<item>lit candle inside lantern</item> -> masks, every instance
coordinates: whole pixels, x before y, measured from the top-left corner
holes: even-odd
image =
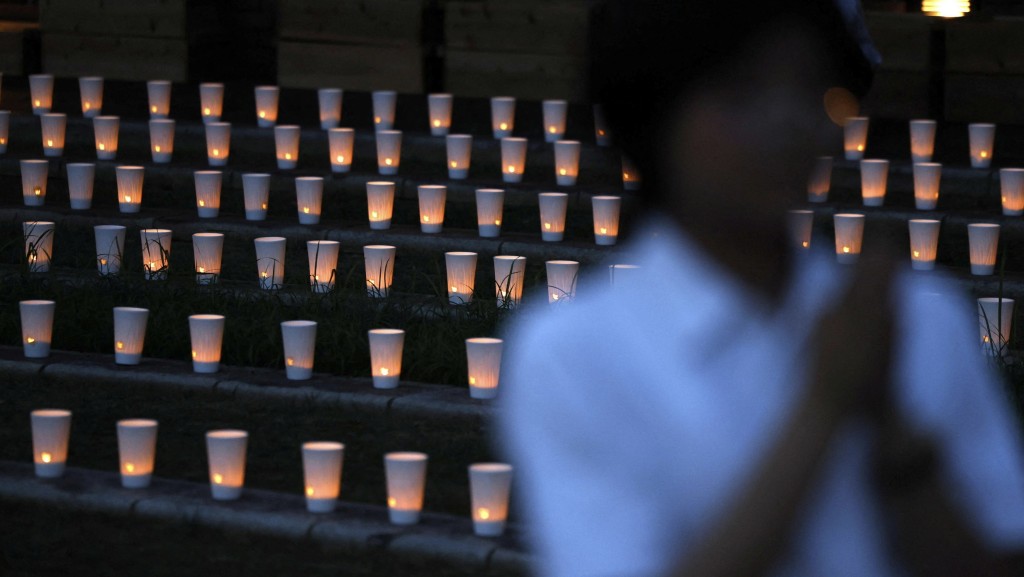
[[[279,90],[278,86],[256,86],[254,90],[255,92],[255,102],[257,117],[257,123],[259,127],[272,127],[276,122],[278,114]]]
[[[193,241],[194,263],[197,284],[204,285],[217,283],[221,269],[224,235],[220,233],[196,233],[191,236]]]
[[[97,153],[97,158],[101,160],[115,160],[118,148],[119,130],[119,117],[115,116],[98,116],[93,118],[94,136],[95,145]]]
[[[308,380],[312,375],[314,361],[317,326],[316,321],[300,320],[281,322],[282,337],[286,374],[287,380]]]
[[[595,139],[598,146],[606,147],[611,145],[611,136],[602,105],[594,105],[593,109],[595,132]]]
[[[526,158],[527,146],[527,139],[507,137],[501,139],[501,152],[502,174],[503,181],[509,183],[518,183],[522,181]]]
[[[380,175],[394,175],[398,173],[401,151],[402,132],[395,130],[386,130],[382,129],[377,131],[376,136],[376,142],[378,161],[378,170]]]
[[[306,442],[302,446],[305,494],[307,510],[313,513],[330,513],[335,509],[341,486],[343,467],[344,444],[334,442],[321,442]]]
[[[71,411],[55,409],[42,409],[32,411],[30,415],[35,473],[38,478],[56,478],[62,476],[65,470],[71,421]]]
[[[1016,168],[1005,168],[999,170],[1000,178],[1001,202],[1004,216],[1019,216],[1024,214],[1024,169]]]
[[[568,198],[566,193],[547,192],[538,194],[542,240],[546,242],[558,242],[563,240]]]
[[[467,372],[470,397],[477,399],[491,399],[496,397],[500,379],[500,373],[503,345],[502,338],[466,338],[467,366]]]
[[[55,302],[50,300],[27,300],[19,302],[23,351],[25,358],[45,358],[49,356],[52,338]]]
[[[194,179],[197,210],[199,218],[214,218],[218,216],[219,212],[222,183],[222,173],[219,171],[194,171]]]
[[[372,329],[368,331],[371,362],[371,372],[374,389],[392,389],[398,387],[401,371],[405,331],[400,329]]]
[[[50,112],[52,103],[54,80],[53,75],[47,74],[29,74],[30,93],[32,101],[32,110],[35,115],[41,115]]]
[[[917,270],[934,270],[940,227],[940,220],[912,219],[908,221],[909,230],[911,257],[912,269]]]
[[[544,100],[542,103],[542,112],[545,140],[547,143],[552,143],[562,139],[566,130],[566,121],[568,105],[567,101],[563,100]]]
[[[396,247],[387,245],[368,245],[363,247],[365,267],[366,288],[368,296],[376,298],[383,298],[388,296],[393,277]]]
[[[162,80],[153,80],[147,82],[148,109],[151,119],[164,119],[168,117],[170,106],[171,88],[172,86],[170,81]]]
[[[148,419],[125,419],[117,422],[117,434],[121,483],[124,488],[144,488],[150,485],[155,460],[156,442],[158,427],[157,421]]]
[[[395,113],[397,98],[397,92],[388,90],[372,91],[372,99],[375,129],[379,131],[382,130],[392,130],[394,123]]]
[[[911,120],[909,124],[910,128],[911,156],[913,163],[926,163],[931,161],[934,150],[934,145],[937,123],[933,120]]]
[[[504,533],[507,518],[512,469],[511,465],[500,463],[478,463],[469,466],[472,517],[475,535],[486,537],[498,537]]]
[[[449,134],[446,138],[446,143],[448,170],[449,178],[453,180],[461,180],[468,177],[471,158],[472,144],[472,136],[464,134]]]
[[[834,214],[835,243],[837,262],[844,264],[851,264],[857,262],[861,249],[865,218],[863,214]]]
[[[25,221],[23,225],[24,249],[27,268],[29,272],[40,273],[49,271],[53,250],[53,241],[55,226],[55,222],[37,221]]]
[[[855,161],[863,159],[866,146],[866,142],[868,133],[869,121],[868,117],[851,117],[846,119],[844,126],[844,151],[846,160]]]
[[[119,274],[121,266],[126,232],[126,227],[121,225],[98,225],[94,227],[97,266],[99,274],[103,276]]]
[[[827,201],[830,188],[833,159],[831,156],[823,156],[816,159],[809,178],[807,190],[808,194],[808,202],[818,203]]]
[[[521,299],[524,281],[526,258],[521,256],[501,255],[493,257],[495,275],[494,276],[497,304],[498,308],[513,308],[517,307]]]
[[[328,132],[330,160],[332,172],[339,173],[346,173],[350,171],[353,157],[354,141],[354,130],[349,128],[330,128]]]
[[[595,240],[597,245],[605,246],[614,245],[617,241],[621,203],[621,198],[617,196],[593,196],[592,205]]]
[[[334,288],[337,275],[337,264],[341,245],[336,241],[323,240],[315,241],[307,241],[307,253],[309,266],[310,284],[313,293],[323,293],[330,292]]]
[[[337,88],[322,88],[317,91],[318,96],[319,114],[321,128],[325,130],[331,129],[337,127],[340,122],[342,113],[343,91]]]
[[[47,187],[49,164],[48,160],[21,160],[19,164],[22,179],[23,201],[25,206],[43,206],[45,199]]]
[[[883,206],[886,191],[889,165],[889,160],[870,159],[860,160],[861,185],[862,199],[864,206]]]
[[[638,169],[633,162],[624,155],[622,155],[621,160],[623,187],[624,190],[629,191],[639,190],[641,186],[641,176]]]
[[[564,141],[560,140],[554,144],[555,160],[555,167],[556,183],[560,186],[575,186],[579,168],[580,144],[578,141]]]
[[[9,133],[10,119],[10,111],[4,110],[0,110],[0,154],[5,154],[7,151]]]
[[[189,315],[189,322],[191,345],[191,355],[194,373],[216,373],[219,369],[224,330],[225,317],[221,315],[209,314]]]
[[[575,298],[576,289],[579,267],[579,262],[567,260],[553,260],[546,263],[548,303],[552,304],[570,302]]]
[[[290,170],[296,168],[299,156],[300,136],[300,127],[296,125],[283,125],[274,127],[274,132],[276,151],[277,165],[280,170]]]
[[[267,214],[269,195],[270,175],[263,173],[248,173],[242,175],[243,190],[245,213],[246,220],[253,221],[260,221],[265,220]]]
[[[368,205],[368,213],[370,228],[373,230],[385,230],[390,228],[394,201],[395,183],[383,181],[369,182],[366,185]]]
[[[175,127],[175,121],[170,119],[155,119],[149,121],[151,152],[153,163],[165,164],[170,162],[173,156]]]
[[[805,250],[810,248],[812,235],[814,212],[809,210],[790,210],[788,213],[788,226],[793,245],[799,250]]]
[[[972,168],[990,168],[994,145],[994,139],[996,128],[995,124],[985,123],[974,123],[968,125],[971,164]]]
[[[222,112],[224,93],[224,85],[220,83],[204,83],[199,86],[200,95],[201,115],[204,123],[218,122],[220,119]]]
[[[475,193],[479,236],[487,238],[494,238],[500,236],[503,212],[504,190],[498,189],[477,189]]]
[[[421,185],[417,187],[419,206],[420,224],[422,233],[438,233],[442,231],[445,213],[446,194],[447,190],[444,185]]]
[[[171,248],[171,231],[167,229],[142,229],[140,233],[141,239],[144,276],[145,280],[165,280],[167,276],[167,270],[169,266],[169,256]]]
[[[978,299],[980,341],[984,352],[989,355],[1005,355],[1009,350],[1008,344],[1011,334],[1014,304],[1014,299],[986,297]]]
[[[217,167],[226,166],[230,152],[230,147],[231,127],[230,123],[212,121],[206,124],[205,128],[208,162],[210,166]]]
[[[996,261],[1000,228],[999,224],[984,223],[968,224],[968,234],[971,269],[971,275],[991,275],[994,271]]]
[[[319,223],[321,214],[323,193],[323,177],[298,177],[295,179],[298,219],[300,224],[310,225]]]
[[[66,123],[66,115],[58,113],[48,113],[41,115],[41,123],[42,143],[44,156],[49,157],[58,157],[62,156],[65,143]]]
[[[443,93],[435,93],[433,94],[428,94],[428,114],[431,134],[434,136],[444,136],[448,134],[451,121],[453,98],[451,94]]]
[[[259,280],[260,288],[266,290],[282,288],[284,281],[284,269],[286,249],[286,239],[282,237],[262,237],[254,239],[256,255],[257,275]]]
[[[83,116],[87,118],[91,118],[99,115],[102,107],[103,97],[103,77],[79,77],[80,98]]]
[[[513,134],[516,99],[512,97],[493,97],[491,100],[491,114],[493,138],[498,139],[509,137]]]
[[[474,291],[477,259],[477,253],[471,252],[445,252],[447,290],[450,304],[467,304],[472,301]]]
[[[206,433],[209,473],[212,497],[216,500],[235,500],[241,496],[244,483],[248,432],[240,430],[214,430]]]
[[[121,213],[136,213],[140,212],[143,193],[144,172],[144,168],[140,166],[119,166],[115,169],[118,193],[119,209]]]
[[[935,210],[939,195],[939,188],[941,176],[942,165],[938,163],[923,162],[913,164],[913,172],[915,205],[918,210]]]
[[[113,311],[114,319],[114,343],[115,363],[121,365],[138,365],[141,360],[148,318],[149,310],[144,308],[128,307],[114,307]]]
[[[389,518],[391,523],[397,525],[412,525],[418,523],[423,502],[425,480],[428,456],[422,453],[408,452],[393,452],[385,455],[385,470],[387,487]]]

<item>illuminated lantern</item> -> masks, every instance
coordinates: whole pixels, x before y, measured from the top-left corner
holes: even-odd
[[[464,134],[449,134],[446,138],[447,159],[449,179],[456,180],[466,179],[468,176],[471,158],[472,144],[472,136]]]
[[[862,198],[864,206],[882,206],[884,202],[886,192],[889,164],[888,160],[868,159],[860,161],[861,185]]]
[[[23,201],[25,206],[43,206],[45,198],[47,187],[49,163],[47,160],[20,160],[20,170],[22,179]]]
[[[497,140],[512,136],[514,126],[515,108],[516,100],[512,97],[493,97],[491,100],[491,113],[493,137]]]
[[[224,85],[220,83],[204,83],[199,86],[200,95],[201,115],[204,124],[219,122],[222,112],[224,93]]]
[[[175,121],[170,119],[155,119],[149,121],[151,154],[154,163],[163,164],[170,163],[173,155],[175,128]]]
[[[800,250],[804,250],[809,249],[811,244],[814,214],[811,210],[790,210],[788,213],[788,226],[790,234],[794,247]]]
[[[223,233],[196,233],[191,236],[193,241],[194,263],[196,278],[196,283],[202,285],[215,284],[218,280],[221,268],[224,237]]]
[[[121,225],[96,225],[94,229],[95,236],[96,258],[98,271],[101,276],[115,275],[119,274],[122,263],[126,231],[126,227]]]
[[[50,112],[52,105],[54,79],[53,75],[47,74],[33,74],[29,76],[30,91],[32,108],[34,115],[41,115]]]
[[[968,225],[968,234],[971,270],[971,275],[991,275],[994,271],[996,261],[1000,228],[999,224],[979,223]]]
[[[368,331],[373,387],[379,389],[392,389],[397,387],[400,379],[405,331],[400,329],[372,329]]]
[[[641,176],[638,169],[633,162],[624,155],[622,155],[621,160],[623,189],[627,191],[632,191],[639,190],[641,186]]]
[[[610,132],[602,105],[594,105],[593,110],[594,117],[595,137],[596,144],[602,147],[606,147],[612,145]]]
[[[210,166],[217,167],[225,166],[227,164],[230,151],[231,124],[226,122],[219,122],[211,121],[205,125],[205,130],[207,150],[208,162]]]
[[[140,234],[141,238],[144,275],[145,280],[166,280],[167,272],[169,265],[169,257],[171,246],[171,231],[167,229],[141,229]]]
[[[1006,355],[1009,350],[1008,346],[1011,333],[1014,304],[1014,299],[987,297],[989,298],[978,298],[980,340],[984,353],[991,355]]]
[[[343,90],[336,88],[322,88],[317,91],[318,96],[319,114],[321,128],[325,130],[331,129],[337,127],[340,122],[342,112],[343,94]]]
[[[397,98],[397,92],[387,90],[385,91],[374,91],[371,95],[372,99],[375,130],[390,130],[393,128]]]
[[[1004,216],[1019,216],[1024,214],[1024,169],[1014,168],[1005,168],[999,170],[1000,176],[1001,202]]]
[[[265,220],[268,208],[269,196],[270,175],[262,173],[248,173],[242,175],[243,190],[245,213],[246,220],[253,221],[260,221]]]
[[[568,103],[564,100],[544,100],[542,103],[542,111],[545,141],[549,143],[555,142],[562,139],[566,130],[566,122]]]
[[[567,209],[568,197],[567,193],[545,192],[538,195],[542,241],[548,242],[558,242],[563,240]]]
[[[372,230],[385,230],[390,229],[394,201],[395,183],[383,181],[367,182],[366,187],[367,193],[369,225]]]
[[[216,373],[219,369],[224,330],[225,316],[212,314],[189,315],[189,324],[191,344],[191,354],[194,373]]]
[[[472,515],[475,535],[483,537],[499,537],[504,533],[507,518],[512,469],[511,465],[500,463],[478,463],[469,466]]]
[[[441,93],[428,94],[428,113],[430,125],[430,131],[433,136],[443,136],[447,135],[451,123],[451,119],[453,98],[451,94]]]
[[[522,181],[525,164],[527,148],[527,139],[507,137],[501,139],[501,151],[502,173],[503,181],[507,183],[518,183]]]
[[[417,187],[421,230],[424,233],[438,233],[442,231],[445,213],[446,187],[442,185],[421,185]]]
[[[171,91],[172,86],[170,81],[162,80],[153,80],[147,82],[147,91],[150,119],[165,119],[169,116]]]
[[[102,108],[103,98],[103,77],[79,77],[80,97],[83,116],[87,118],[91,118],[100,114]]]
[[[300,137],[300,127],[296,125],[283,125],[274,127],[274,132],[276,151],[277,165],[280,170],[289,170],[294,169],[297,165],[299,153]]]
[[[118,148],[119,130],[119,117],[115,116],[98,116],[93,118],[94,138],[97,155],[98,160],[115,160]]]
[[[316,321],[296,320],[281,322],[282,337],[285,360],[286,376],[288,380],[308,380],[312,375],[314,361],[317,326]]]
[[[378,172],[382,175],[394,175],[398,173],[398,169],[400,162],[401,150],[402,132],[395,130],[382,130],[377,130],[376,137],[376,142],[378,162]]]
[[[25,221],[23,225],[24,247],[27,268],[29,272],[40,273],[49,271],[53,248],[53,240],[55,223],[40,221]]]
[[[55,302],[50,300],[26,300],[19,302],[19,306],[23,351],[25,358],[45,358],[50,355],[55,307]]]
[[[310,276],[309,280],[311,288],[314,293],[325,293],[333,290],[337,277],[337,263],[341,245],[336,241],[323,240],[315,241],[307,241],[307,251]]]
[[[144,168],[140,166],[119,166],[115,169],[118,193],[119,209],[121,213],[138,213],[141,208],[143,190],[144,174]]]
[[[475,193],[479,236],[486,238],[494,238],[500,236],[503,211],[504,195],[504,190],[498,189],[477,189]]]
[[[493,257],[495,276],[494,277],[497,303],[498,308],[513,308],[517,307],[521,299],[524,281],[526,258],[521,256],[500,255]]]
[[[312,225],[319,223],[322,209],[323,187],[323,177],[298,177],[295,179],[298,219],[300,224]]]
[[[989,168],[992,159],[996,126],[988,123],[974,123],[968,125],[970,150],[971,166],[974,168]]]
[[[942,165],[938,163],[916,163],[913,167],[914,189],[915,205],[918,210],[935,210],[939,195],[939,188],[941,176]]]
[[[4,110],[0,110],[0,154],[5,154],[7,150],[9,136],[10,116],[10,111]]]
[[[257,118],[257,125],[264,128],[273,126],[276,122],[278,114],[279,90],[278,86],[255,86],[255,102]]]
[[[912,269],[917,270],[934,270],[940,227],[940,220],[912,219],[908,221],[909,230],[911,257]]]
[[[393,277],[396,248],[392,246],[382,245],[368,245],[363,247],[365,270],[366,288],[368,297],[383,298],[388,296]]]
[[[32,411],[30,415],[32,438],[34,467],[36,476],[42,478],[56,478],[62,476],[65,470],[71,421],[71,411],[56,409],[41,409]]]
[[[445,252],[447,290],[450,304],[467,304],[472,301],[474,291],[477,259],[477,252]]]
[[[397,525],[413,525],[418,523],[423,502],[426,471],[428,458],[426,454],[411,452],[393,452],[385,454],[385,470],[388,496],[387,500],[390,523]]]
[[[935,16],[947,18],[952,18],[961,17],[970,12],[970,0],[922,0],[922,12],[931,16]]]
[[[58,113],[48,113],[41,115],[41,122],[42,144],[44,156],[49,157],[58,157],[62,156],[65,142],[66,124],[66,115]]]
[[[575,298],[576,286],[578,275],[579,263],[575,261],[563,260],[546,261],[548,302],[553,304],[571,301]]]
[[[266,290],[282,288],[284,282],[284,270],[286,250],[286,239],[282,237],[262,237],[254,239],[257,270],[260,288]]]
[[[595,240],[597,245],[607,246],[615,244],[617,240],[621,205],[621,198],[617,196],[593,196],[592,204]]]
[[[216,500],[237,500],[241,495],[244,483],[248,434],[245,430],[214,430],[206,433],[209,474],[212,498]]]
[[[830,155],[816,158],[809,178],[807,190],[808,194],[808,202],[818,203],[827,201],[830,188],[833,159]]]
[[[136,365],[140,363],[143,350],[149,310],[144,308],[126,307],[114,307],[113,311],[114,317],[114,341],[115,363],[121,365]]]
[[[496,338],[467,338],[466,342],[468,382],[470,397],[477,399],[491,399],[496,397],[500,379],[500,373],[503,345],[503,340]]]
[[[844,264],[851,264],[857,262],[861,250],[865,218],[863,214],[834,214],[835,243],[837,262]]]
[[[554,145],[556,182],[558,186],[573,186],[576,184],[579,167],[580,145],[579,141],[565,141],[559,140]]]
[[[332,172],[339,173],[346,173],[350,171],[353,157],[354,141],[354,133],[353,129],[347,128],[330,128],[328,132],[330,161]]]
[[[851,161],[857,161],[863,159],[866,147],[866,142],[868,133],[869,119],[865,117],[851,117],[846,120],[844,127],[844,151],[846,160]]]
[[[933,120],[911,120],[909,124],[910,128],[911,153],[912,163],[926,163],[931,162],[934,150],[934,145],[937,123]]]
[[[222,173],[219,171],[194,171],[194,179],[197,210],[199,218],[214,218],[218,216],[219,212],[222,183]]]
[[[132,489],[149,487],[154,468],[158,425],[157,421],[148,419],[127,419],[116,422],[119,459],[120,475],[122,487]]]
[[[308,511],[312,513],[329,513],[335,510],[336,504],[340,491],[343,468],[344,445],[336,442],[307,442],[302,444],[302,455],[304,476],[305,498]]]

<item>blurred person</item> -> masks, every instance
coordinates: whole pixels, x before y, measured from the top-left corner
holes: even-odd
[[[499,428],[511,462],[517,465],[526,521],[542,577],[753,576],[844,577],[1024,575],[1024,448],[1016,421],[976,341],[977,314],[965,297],[936,296],[955,292],[942,277],[898,271],[891,257],[865,255],[857,266],[839,266],[828,249],[797,255],[789,247],[785,211],[801,200],[812,160],[835,132],[824,94],[863,95],[870,82],[873,59],[854,9],[825,0],[781,0],[753,3],[610,0],[596,8],[591,55],[592,97],[603,104],[616,142],[642,170],[643,206],[620,261],[640,266],[608,289],[578,296],[571,307],[523,314],[509,334]]]

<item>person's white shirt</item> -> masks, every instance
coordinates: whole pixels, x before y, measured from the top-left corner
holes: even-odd
[[[836,265],[829,250],[801,257],[782,307],[772,313],[671,224],[655,220],[642,229],[621,261],[640,265],[609,288],[586,291],[582,284],[576,301],[558,310],[527,310],[510,332],[504,366],[500,436],[517,473],[526,524],[542,577],[638,577],[662,575],[703,536],[770,448],[805,384],[810,359],[805,343],[819,315],[838,299],[850,268]],[[895,401],[910,425],[933,436],[940,448],[942,478],[983,541],[995,548],[1024,548],[1024,466],[1019,428],[999,383],[989,369],[978,342],[977,314],[967,296],[942,296],[956,293],[938,274],[919,275],[908,272],[897,277],[893,303],[897,317],[893,379]],[[838,433],[775,575],[797,577],[893,577],[905,574],[887,551],[882,507],[871,485],[871,431],[864,422],[850,421]]]

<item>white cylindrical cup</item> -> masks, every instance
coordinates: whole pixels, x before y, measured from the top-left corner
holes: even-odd
[[[247,431],[237,430],[214,430],[206,433],[206,440],[209,474],[212,498],[216,500],[237,500],[241,495],[244,484],[248,435]]]
[[[318,96],[319,114],[321,128],[325,130],[337,127],[340,122],[342,113],[343,91],[337,88],[322,88],[317,91]]]
[[[1001,202],[1003,214],[1007,216],[1019,216],[1024,214],[1024,169],[1016,168],[1004,168],[999,170],[1000,178]]]
[[[44,157],[58,157],[62,156],[65,143],[66,123],[67,115],[60,113],[47,113],[40,116],[41,123],[42,143]]]
[[[80,77],[79,82],[81,106],[83,116],[87,118],[93,118],[101,113],[103,98],[103,77]]]
[[[317,293],[326,293],[333,290],[337,279],[337,266],[340,249],[340,243],[336,241],[324,240],[320,241],[307,241],[307,251],[310,275],[309,280],[312,292]]]
[[[261,221],[265,220],[267,214],[269,198],[270,175],[263,173],[248,173],[242,175],[243,191],[246,220],[253,221]]]
[[[928,219],[912,219],[908,221],[912,269],[917,270],[934,270],[940,227],[940,221]]]
[[[507,519],[510,488],[512,475],[512,466],[504,463],[479,463],[470,465],[469,470],[472,516],[475,535],[483,537],[499,537],[504,533]]]
[[[383,90],[379,91],[373,91],[371,95],[373,108],[375,130],[383,130],[391,130],[394,125],[395,112],[397,100],[397,92],[388,90]]]
[[[500,255],[493,258],[494,268],[495,273],[494,278],[496,293],[496,303],[499,308],[513,308],[517,307],[521,299],[524,283],[526,258],[521,256]]]
[[[0,154],[5,154],[7,151],[9,135],[10,119],[10,111],[4,110],[0,110]]]
[[[449,134],[446,138],[446,143],[448,170],[449,179],[454,180],[458,180],[467,179],[471,160],[472,142],[472,136],[465,134]]]
[[[810,248],[813,226],[814,212],[810,210],[789,210],[787,216],[787,222],[791,239],[794,247],[798,250],[806,250]]]
[[[281,328],[287,380],[308,380],[312,375],[314,362],[317,325],[316,321],[300,320],[281,322]]]
[[[264,128],[273,126],[277,122],[279,98],[279,88],[276,86],[256,86],[254,90],[255,94],[255,103],[257,119],[257,125]]]
[[[205,126],[205,131],[208,161],[209,165],[215,167],[226,166],[230,153],[231,124],[227,122],[210,121]]]
[[[170,108],[171,89],[172,87],[171,82],[166,80],[153,80],[147,82],[147,90],[149,114],[151,119],[165,119],[169,116]]]
[[[219,370],[224,332],[225,316],[212,314],[189,315],[189,324],[191,344],[191,354],[194,373],[214,373]]]
[[[862,214],[842,214],[834,214],[835,245],[837,262],[844,264],[851,264],[857,262],[861,249],[863,237],[865,218]]]
[[[19,162],[22,182],[23,200],[25,206],[43,206],[45,199],[47,188],[49,165],[48,160],[22,160]]]
[[[477,399],[492,399],[496,397],[500,380],[500,373],[503,345],[502,338],[466,338],[467,366],[467,373],[470,397]]]
[[[158,429],[157,421],[149,419],[124,419],[116,423],[119,460],[119,468],[122,487],[132,489],[145,488],[150,485],[155,463],[156,442]]]
[[[353,157],[354,141],[354,130],[350,128],[330,128],[328,131],[329,149],[331,168],[333,173],[346,173],[350,171]]]
[[[421,185],[417,187],[421,233],[440,233],[443,228],[447,188],[442,185]]]
[[[388,498],[387,502],[390,522],[396,525],[413,525],[419,522],[420,514],[422,509],[428,457],[426,454],[413,452],[392,452],[385,455],[385,470]]]
[[[125,243],[126,227],[121,225],[98,225],[94,227],[95,238],[96,258],[98,273],[102,276],[119,274],[122,265]]]
[[[610,131],[602,105],[596,104],[593,107],[595,134],[595,139],[597,146],[606,147],[612,144]]]
[[[159,164],[165,164],[171,162],[173,154],[175,130],[175,121],[171,119],[154,119],[149,121],[151,154],[153,162]]]
[[[41,409],[32,411],[30,415],[32,438],[34,467],[36,476],[42,478],[56,478],[62,476],[66,467],[71,419],[71,411],[56,409]]]
[[[472,300],[474,291],[477,259],[477,252],[445,252],[447,290],[450,304],[469,304]]]
[[[299,156],[300,138],[301,130],[299,126],[295,125],[283,125],[274,127],[275,146],[276,150],[277,165],[280,170],[290,170],[296,168]]]
[[[304,476],[304,492],[308,511],[312,513],[329,513],[335,510],[338,497],[340,493],[343,469],[344,444],[340,443],[320,441],[302,443],[302,456]]]
[[[453,98],[451,94],[443,93],[428,94],[428,114],[431,134],[434,136],[444,136],[448,134],[451,122],[452,108]]]
[[[486,238],[495,238],[500,236],[503,215],[504,189],[488,189],[476,189],[475,194],[479,236]]]
[[[117,154],[119,137],[119,116],[98,116],[93,118],[94,138],[97,156],[98,160],[114,160]]]
[[[19,302],[19,307],[23,350],[25,358],[45,358],[49,356],[51,347],[55,306],[55,302],[50,300],[27,300]]]
[[[833,163],[833,158],[829,156],[816,157],[816,159],[809,178],[807,190],[808,194],[808,202],[818,203],[827,201],[830,188]]]
[[[219,122],[222,112],[224,93],[224,85],[220,83],[203,83],[199,85],[200,97],[201,116],[204,124]]]
[[[194,171],[194,180],[196,199],[197,212],[199,218],[216,218],[219,214],[220,202],[222,183],[222,172],[211,170]]]
[[[194,259],[194,268],[196,276],[196,283],[202,285],[217,284],[221,270],[224,238],[224,233],[196,233],[192,235]]]
[[[988,223],[968,224],[968,234],[971,270],[971,275],[990,275],[994,273],[997,255],[1000,225]]]
[[[503,182],[510,183],[518,183],[522,181],[526,158],[527,146],[528,141],[524,138],[520,138],[507,137],[501,139],[501,151],[502,173]]]
[[[1014,304],[1014,299],[988,297],[977,299],[979,318],[980,341],[984,352],[991,355],[1005,355],[1009,349],[1008,345],[1011,334]]]
[[[918,210],[935,210],[939,196],[940,183],[942,170],[942,165],[938,163],[924,162],[914,164],[913,168],[914,190],[915,205]]]
[[[144,276],[145,280],[166,280],[169,264],[169,256],[171,248],[172,231],[168,229],[144,229],[140,230]]]
[[[542,112],[545,140],[549,143],[555,142],[563,138],[566,130],[566,121],[568,105],[567,101],[563,100],[544,100],[542,103]]]
[[[567,193],[545,192],[538,195],[542,241],[549,242],[558,242],[563,240],[567,209],[568,197]]]
[[[114,319],[114,341],[115,363],[121,365],[138,365],[141,360],[144,343],[149,312],[147,308],[125,307],[114,307],[113,311]]]
[[[384,181],[367,182],[366,187],[367,193],[369,226],[373,230],[386,230],[390,228],[393,209],[395,189],[395,183]]]
[[[378,172],[382,175],[397,175],[400,162],[401,150],[402,132],[397,130],[393,130],[379,129],[376,134],[376,142],[378,162]]]
[[[367,295],[376,298],[384,298],[388,296],[393,277],[396,250],[395,246],[381,245],[368,245],[363,247],[365,270],[365,275]]]
[[[596,245],[607,246],[613,245],[617,242],[621,205],[621,197],[615,196],[593,196],[592,205],[595,240]]]
[[[128,214],[137,213],[141,210],[141,205],[143,193],[144,175],[144,168],[140,166],[119,166],[115,169],[118,193],[119,212]]]
[[[546,262],[548,302],[552,304],[572,301],[575,297],[579,266],[579,262],[567,260],[554,260]]]
[[[24,221],[23,226],[24,253],[26,265],[29,272],[42,273],[49,271],[53,253],[53,240],[55,232],[55,223],[48,221]]]
[[[561,140],[554,143],[556,184],[559,186],[574,186],[576,183],[579,169],[580,143],[577,141],[569,141]]]
[[[968,125],[971,166],[974,168],[989,168],[994,150],[994,139],[996,127],[995,124],[985,123],[973,123]]]
[[[261,237],[254,239],[256,256],[257,274],[261,289],[268,290],[281,288],[284,284],[284,277],[286,246],[286,237]]]
[[[400,379],[405,331],[400,329],[370,329],[368,333],[371,362],[371,372],[374,389],[392,389],[397,387]]]
[[[863,206],[883,206],[886,192],[889,167],[889,161],[878,159],[865,159],[860,161],[861,187]]]
[[[322,177],[315,177],[307,176],[305,177],[298,177],[295,179],[298,220],[300,224],[310,225],[319,224],[322,209],[323,189],[324,182]]]
[[[512,97],[492,97],[491,102],[492,131],[494,139],[500,139],[512,136],[514,126],[515,108],[516,100]]]
[[[640,189],[642,180],[639,171],[634,163],[623,154],[621,160],[623,189],[627,191],[634,191]]]
[[[50,112],[52,104],[54,80],[54,76],[49,74],[33,74],[29,76],[30,92],[33,114],[40,115]]]
[[[911,149],[911,157],[913,163],[924,163],[931,162],[934,150],[934,146],[937,123],[933,120],[912,120],[909,122]]]
[[[846,120],[844,127],[844,151],[846,160],[851,161],[857,161],[863,159],[866,147],[869,123],[869,118],[865,117],[851,117]]]

